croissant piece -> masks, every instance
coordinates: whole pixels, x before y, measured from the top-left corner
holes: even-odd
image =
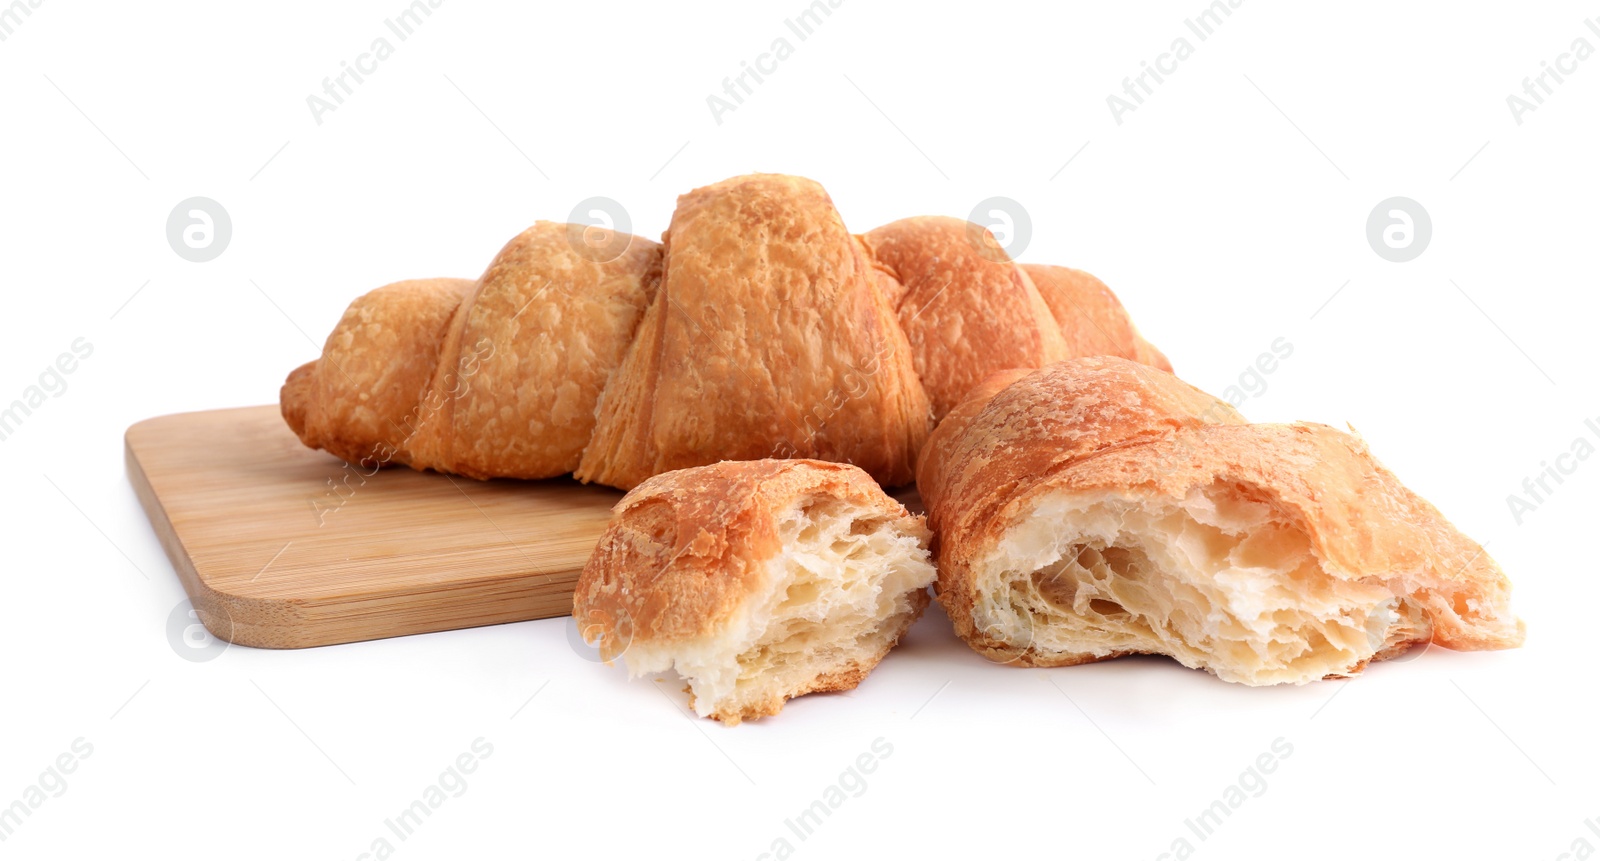
[[[984,384],[935,431],[919,464],[919,488],[929,512],[939,566],[938,598],[968,645],[992,659],[1029,666],[1064,666],[1134,653],[1164,654],[1230,681],[1251,684],[1296,683],[1353,673],[1424,641],[1457,650],[1515,647],[1523,641],[1523,626],[1509,610],[1509,581],[1490,557],[1373,458],[1362,440],[1321,424],[1249,424],[1231,407],[1158,370],[1117,357],[1080,358]]]
[[[674,669],[689,682],[692,708],[700,715],[732,724],[780,712],[785,700],[811,692],[856,688],[929,604],[927,587],[936,575],[928,556],[926,527],[856,467],[814,460],[765,460],[723,463],[663,473],[644,482],[624,496],[576,586],[573,615],[586,640],[597,641],[603,659],[623,659],[631,678]]]

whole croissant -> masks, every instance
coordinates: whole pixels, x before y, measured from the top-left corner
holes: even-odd
[[[682,195],[661,244],[580,225],[539,222],[506,245],[479,280],[439,279],[400,282],[370,292],[351,303],[317,360],[292,371],[281,391],[282,415],[304,444],[368,466],[399,464],[474,477],[545,478],[574,473],[578,479],[628,489],[660,472],[728,460],[788,457],[855,463],[886,487],[908,484],[930,429],[974,386],[999,369],[1041,366],[1077,356],[1109,354],[1171,370],[1164,356],[1140,337],[1116,297],[1092,275],[1063,267],[1018,265],[980,228],[958,219],[918,216],[852,236],[821,185],[799,177],[761,174],[732,178]]]

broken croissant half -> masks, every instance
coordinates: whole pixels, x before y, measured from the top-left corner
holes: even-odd
[[[938,595],[964,641],[991,659],[1029,666],[1065,666],[1134,653],[1162,654],[1230,681],[1256,685],[1302,682],[1357,673],[1368,664],[1427,642],[1462,651],[1520,646],[1524,629],[1509,608],[1510,583],[1491,557],[1373,459],[1360,439],[1320,424],[1249,424],[1232,408],[1164,372],[1125,360],[1103,356],[1065,361],[1040,370],[1004,372],[979,386],[934,432],[919,462],[919,486],[934,534],[939,572]]]
[[[786,700],[809,692],[851,690],[876,666],[926,607],[935,571],[929,559],[927,527],[856,466],[818,461],[769,459],[715,464],[666,472],[646,480],[623,498],[576,585],[573,614],[585,639],[597,643],[604,660],[623,659],[631,677],[674,669],[688,682],[693,710],[731,724],[778,713]]]

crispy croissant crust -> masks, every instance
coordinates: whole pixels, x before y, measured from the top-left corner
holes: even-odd
[[[286,422],[306,446],[323,449],[349,463],[371,466],[410,460],[404,446],[415,425],[417,402],[432,378],[452,319],[464,296],[475,286],[471,280],[439,278],[397,282],[368,292],[351,303],[326,341],[322,357],[292,371],[282,389],[279,402]]]
[[[729,459],[807,457],[855,463],[888,487],[911,482],[916,454],[931,427],[927,399],[912,363],[912,354],[863,247],[849,234],[823,187],[809,180],[779,175],[751,175],[699,189],[681,197],[665,239],[665,275],[660,290],[599,409],[598,426],[575,474],[579,479],[628,489],[656,473]]]
[[[576,585],[573,615],[586,639],[597,640],[603,659],[625,659],[632,677],[674,668],[689,681],[693,707],[702,715],[732,723],[778,713],[785,700],[809,692],[854,689],[925,608],[934,572],[926,551],[927,528],[855,466],[817,461],[767,459],[716,464],[659,474],[625,495]]]
[[[1162,372],[1126,360],[1104,357],[1079,359],[985,384],[934,432],[919,464],[919,489],[928,508],[939,568],[938,598],[969,645],[993,659],[1033,666],[1069,665],[1135,652],[1164,653],[1233,681],[1260,684],[1349,674],[1422,641],[1460,650],[1519,646],[1524,630],[1509,609],[1509,581],[1490,557],[1375,460],[1360,440],[1323,424],[1249,425],[1232,408]],[[1277,628],[1275,641],[1250,643],[1259,657],[1303,634],[1308,652],[1259,662],[1212,641],[1194,642],[1131,605],[1102,609],[1114,593],[1147,603],[1157,586],[1177,578],[1172,564],[1149,561],[1217,552],[1232,549],[1222,570],[1196,586],[1196,594],[1280,563],[1280,553],[1300,552],[1309,563],[1248,592],[1273,621],[1308,608],[1313,591],[1340,597],[1355,633],[1338,642]],[[1169,530],[1200,510],[1217,527],[1202,551]],[[1080,569],[1103,579],[1058,585],[1053,571]],[[1058,560],[1032,572],[1005,568],[1023,558],[1040,559],[1053,553]],[[1194,610],[1214,621],[1238,608],[1213,603]],[[1056,549],[1041,556],[1037,542],[1027,554],[1017,548],[1041,536]],[[1255,532],[1226,530],[1247,519]],[[1023,592],[994,593],[1006,581]]]
[[[354,462],[401,463],[474,477],[546,478],[572,472],[590,438],[600,394],[631,340],[660,277],[661,251],[658,244],[632,236],[616,260],[592,261],[570,240],[568,225],[540,222],[509,241],[477,282],[454,280],[404,282],[375,290],[354,303],[329,338],[322,358],[295,371],[280,397],[285,417],[304,442]]]
[[[951,217],[927,216],[902,219],[871,231],[862,237],[878,262],[892,273],[903,288],[898,298],[898,319],[910,342],[916,368],[929,395],[936,418],[941,419],[975,385],[995,371],[1017,367],[1037,367],[1071,357],[1059,325],[1027,273],[994,244],[990,234],[965,221]]]
[[[1141,336],[1120,301],[1105,283],[1090,273],[1069,267],[1040,264],[1021,264],[1021,268],[1028,274],[1059,326],[1070,357],[1105,355],[1118,356],[1169,372],[1173,369],[1167,357]],[[1015,366],[1037,367],[1043,364]]]

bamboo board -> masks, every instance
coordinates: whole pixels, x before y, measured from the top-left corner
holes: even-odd
[[[569,480],[484,482],[399,468],[368,475],[326,454],[305,448],[286,426],[274,405],[163,416],[131,426],[125,437],[128,475],[200,618],[214,635],[237,644],[269,648],[300,648],[570,614],[574,584],[622,492]]]

